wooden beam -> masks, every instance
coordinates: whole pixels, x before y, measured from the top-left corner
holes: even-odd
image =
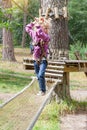
[[[87,74],[87,60],[64,60],[62,61],[48,61],[47,73],[48,72],[52,72],[53,74],[53,69],[56,74],[57,72],[57,71],[72,72],[86,72]],[[33,60],[28,58],[24,58],[23,63],[24,68],[27,69],[34,69]],[[81,67],[79,69],[79,65],[80,63]],[[84,66],[85,63],[85,68]]]
[[[80,62],[79,64],[79,68],[80,70],[84,70],[84,74],[85,74],[87,78],[87,72],[85,72],[86,67],[87,69],[87,64],[85,63],[81,64]],[[79,51],[77,51],[73,54],[75,54],[77,60],[82,60],[82,58]],[[82,69],[83,68],[85,69]]]
[[[86,58],[87,56],[87,51],[85,54]]]

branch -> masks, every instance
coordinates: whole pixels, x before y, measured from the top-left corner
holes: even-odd
[[[28,13],[29,16],[33,18],[35,17],[27,12],[29,11],[24,10],[24,8],[23,8],[19,5],[18,4],[18,3],[13,0],[12,0],[15,4],[16,5],[20,8],[23,12]]]

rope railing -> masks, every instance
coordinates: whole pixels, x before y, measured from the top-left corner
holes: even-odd
[[[27,129],[25,130],[32,130],[32,129],[34,126],[40,115],[46,104],[50,98],[51,95],[53,91],[58,83],[58,81],[56,81],[50,91],[47,95],[44,101],[40,107],[32,121],[29,125]]]
[[[32,84],[34,82],[35,78],[33,76],[33,79],[29,85],[28,85],[23,89],[14,96],[7,101],[0,105],[0,108],[2,108],[14,99],[18,96],[22,94],[26,89],[27,91],[27,87],[28,89]]]
[[[33,130],[32,129],[34,126],[47,102],[50,98],[52,92],[56,86],[58,82],[58,81],[55,80],[55,82],[50,82],[52,83],[47,82],[48,90],[45,96],[40,96],[42,97],[37,96],[38,87],[38,83],[36,78],[33,78],[32,82],[27,86],[20,92],[18,93],[13,97],[6,102],[4,103],[0,106],[0,128],[2,129],[6,129],[4,130],[10,129],[14,130],[16,129],[27,130],[25,129],[29,130]]]

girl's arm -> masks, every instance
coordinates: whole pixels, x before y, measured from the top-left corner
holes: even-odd
[[[28,34],[29,34],[31,38],[33,37],[34,33],[33,26],[34,28],[34,23],[29,23],[31,24],[26,25],[25,29]]]
[[[40,38],[45,42],[49,42],[50,40],[50,36],[46,33],[43,31],[41,27],[40,26],[37,30],[37,34],[39,38]]]

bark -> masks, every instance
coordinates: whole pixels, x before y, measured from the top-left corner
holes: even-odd
[[[26,38],[26,34],[25,29],[27,16],[26,12],[24,12],[23,24],[23,28],[22,37],[22,47],[25,47]]]
[[[12,42],[13,44],[12,35],[12,34],[10,30],[8,30],[5,28],[3,28],[3,50],[2,59],[4,60],[15,61],[14,50]]]
[[[61,0],[41,0],[42,15],[45,17],[46,15],[47,8],[50,8],[51,11],[49,12],[48,19],[50,19],[50,28],[49,32],[51,39],[50,44],[49,42],[49,47],[51,52],[50,54],[50,58],[53,60],[61,59],[61,55],[63,57],[69,58],[68,55],[69,45],[68,30],[68,19],[64,17],[63,7],[66,6],[67,2],[66,4],[67,1]],[[63,79],[63,83],[59,85],[59,83],[55,90],[57,95],[61,98],[68,97],[70,97],[69,82],[69,73],[64,73]],[[58,16],[60,17],[56,18],[55,16],[55,12],[54,10],[56,6],[58,9]]]
[[[26,33],[25,28],[27,19],[28,7],[28,0],[24,1],[24,13],[23,22],[23,26],[22,39],[22,47],[25,47],[26,37]]]
[[[15,61],[16,60],[14,54],[13,40],[12,33],[9,28],[3,28],[3,46],[2,59],[4,60]],[[11,8],[12,7],[11,2],[11,0],[5,0],[5,2],[4,0],[2,4],[4,9]],[[12,15],[13,14],[7,14],[9,13],[5,14],[5,18],[6,16],[8,20],[11,21]]]

